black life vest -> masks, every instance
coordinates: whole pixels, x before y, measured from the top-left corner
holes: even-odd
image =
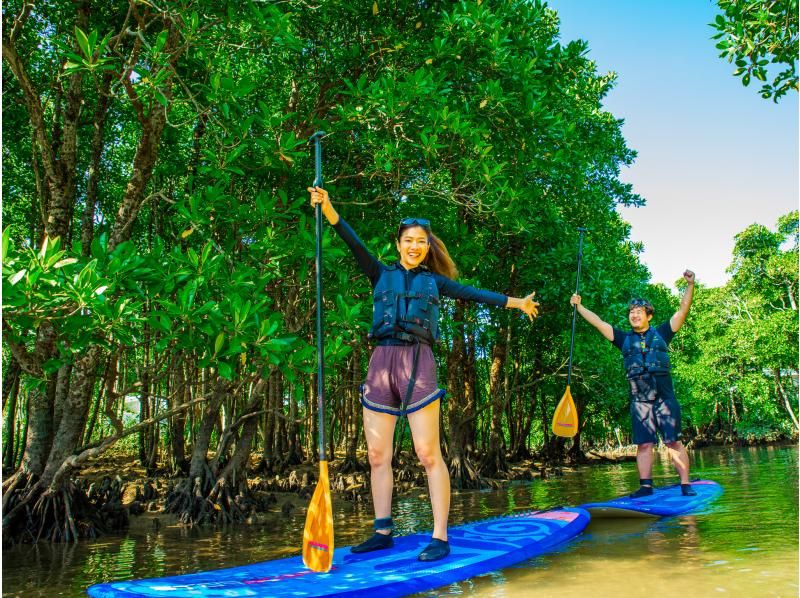
[[[668,374],[670,370],[670,363],[667,344],[654,328],[650,327],[644,334],[631,333],[627,335],[622,348],[625,369],[629,380],[646,374]]]
[[[427,269],[417,271],[413,277],[401,266],[394,264],[384,270],[378,280],[373,292],[373,321],[370,338],[377,341],[392,339],[410,343],[414,342],[435,343],[439,338],[438,322],[439,318],[439,293],[433,274]],[[410,288],[405,287],[410,279]]]

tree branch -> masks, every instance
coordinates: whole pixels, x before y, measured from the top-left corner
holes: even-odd
[[[40,377],[43,375],[41,360],[34,354],[29,351],[22,345],[12,341],[7,335],[3,340],[11,350],[13,357],[20,365],[23,370],[31,376]],[[8,330],[9,326],[3,318],[3,328]]]
[[[77,454],[72,455],[64,461],[55,474],[49,487],[49,491],[55,491],[58,484],[66,474],[77,468],[89,459],[99,456],[119,440],[153,424],[183,411],[196,404],[206,401],[210,395],[192,400],[135,425],[120,432],[116,432],[100,441],[86,447],[82,447]]]
[[[60,179],[50,141],[47,136],[44,118],[44,113],[37,90],[17,52],[16,47],[12,39],[4,37],[2,41],[2,55],[22,89],[38,148],[41,155],[46,178],[49,182],[51,187],[60,184]],[[52,234],[48,231],[49,236],[60,236],[60,234]]]
[[[9,38],[10,42],[14,43],[18,38],[27,20],[34,5],[34,2],[25,2],[20,12],[15,19]]]

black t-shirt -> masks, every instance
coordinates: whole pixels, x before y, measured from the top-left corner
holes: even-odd
[[[650,382],[653,381],[657,398],[662,399],[670,397],[674,397],[674,390],[672,378],[669,374],[657,374],[659,375],[645,376],[635,384],[631,383],[631,398],[634,400],[646,400],[651,386]],[[628,336],[633,336],[636,343],[643,337],[645,333],[638,333],[632,330],[624,331],[613,326],[614,339],[610,342],[621,351]],[[676,333],[672,331],[669,320],[655,327],[655,331],[660,335],[668,346]]]

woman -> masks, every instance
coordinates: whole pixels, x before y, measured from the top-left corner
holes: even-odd
[[[388,267],[371,255],[355,233],[333,207],[327,191],[318,187],[309,188],[312,206],[320,205],[324,216],[349,246],[360,267],[369,278],[374,290],[373,323],[370,338],[377,344],[371,356],[366,380],[362,387],[361,399],[371,474],[371,486],[375,516],[373,537],[350,549],[356,554],[393,546],[391,509],[393,485],[392,461],[394,428],[399,416],[407,415],[416,454],[426,471],[433,512],[434,526],[431,542],[418,556],[420,561],[436,561],[448,555],[447,523],[450,499],[449,472],[441,454],[439,437],[440,401],[445,391],[438,387],[435,362],[431,347],[438,339],[439,296],[446,296],[523,310],[532,320],[538,313],[538,304],[533,299],[534,293],[524,298],[516,298],[459,284],[453,280],[457,275],[457,270],[443,243],[433,234],[428,220],[411,218],[402,220],[395,239],[400,260]]]

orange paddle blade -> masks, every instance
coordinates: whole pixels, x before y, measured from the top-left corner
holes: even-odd
[[[576,407],[571,395],[570,388],[568,385],[566,391],[558,405],[554,413],[552,424],[552,430],[554,434],[561,437],[570,438],[575,436],[578,431],[578,416]]]
[[[307,514],[304,531],[302,556],[304,564],[314,572],[328,572],[331,567],[334,549],[334,538],[330,486],[327,461],[320,461],[320,477],[310,503]]]

